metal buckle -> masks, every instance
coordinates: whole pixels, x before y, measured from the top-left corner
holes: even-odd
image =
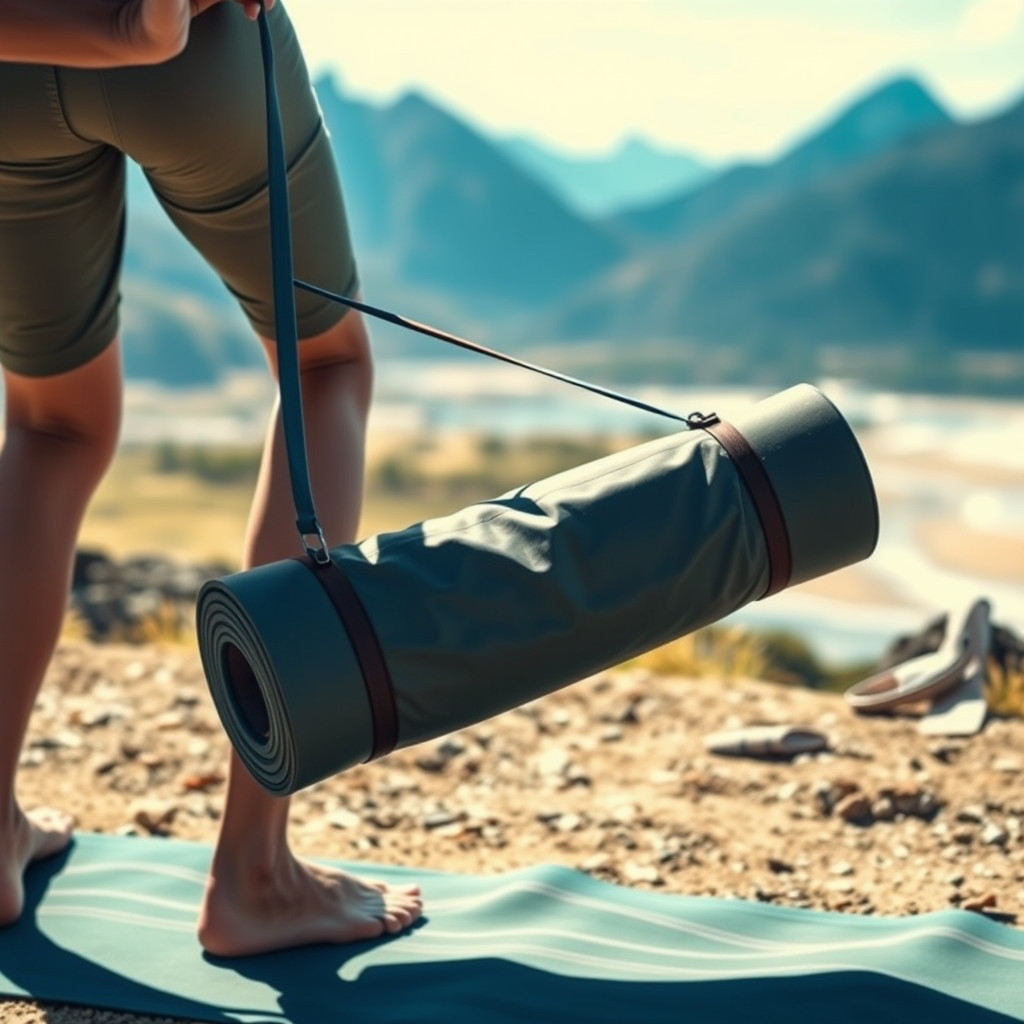
[[[687,416],[686,421],[687,425],[692,429],[702,429],[716,424],[721,422],[717,414],[713,412],[706,414],[699,412],[693,412]]]
[[[331,558],[324,534],[323,529],[317,524],[316,533],[302,533],[301,538],[306,555],[316,564],[323,566],[331,564]]]

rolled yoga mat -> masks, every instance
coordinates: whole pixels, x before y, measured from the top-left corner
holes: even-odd
[[[798,385],[753,406],[732,425],[717,423],[645,443],[437,519],[333,549],[327,568],[302,559],[284,560],[209,582],[200,591],[197,612],[200,651],[213,698],[234,747],[254,778],[270,793],[286,795],[358,763],[491,717],[711,623],[763,595],[865,559],[877,543],[878,510],[870,473],[853,433],[831,402],[811,385]]]

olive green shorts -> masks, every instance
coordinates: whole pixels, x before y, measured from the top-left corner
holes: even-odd
[[[0,62],[0,365],[26,377],[52,375],[78,368],[101,352],[118,333],[119,285],[125,222],[125,155],[138,162],[172,221],[218,273],[261,337],[274,337],[268,213],[265,103],[258,29],[235,3],[216,5],[194,20],[189,45],[182,55],[162,65],[96,71]],[[269,12],[289,172],[295,275],[348,295],[357,288],[356,270],[335,162],[300,49],[281,2]],[[296,296],[300,338],[319,334],[341,319],[343,307],[301,291]]]

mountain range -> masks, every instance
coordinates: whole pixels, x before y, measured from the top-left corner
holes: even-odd
[[[1024,375],[1021,339],[1024,315],[1024,103],[983,121],[960,123],[913,77],[895,79],[858,98],[771,161],[712,169],[690,155],[634,144],[596,160],[581,161],[525,140],[493,139],[416,92],[381,107],[347,96],[329,76],[315,84],[339,165],[366,300],[502,348],[543,354],[564,368],[618,380],[731,381],[777,383],[837,374],[886,387],[1019,392]],[[127,373],[173,384],[211,383],[231,367],[256,365],[260,358],[227,291],[173,232],[136,172],[131,179],[124,289]],[[386,326],[373,328],[383,354],[443,355],[442,347]],[[601,196],[585,191],[603,177],[619,184]]]

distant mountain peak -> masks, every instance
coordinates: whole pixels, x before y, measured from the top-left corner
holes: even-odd
[[[523,169],[560,195],[567,203],[587,216],[605,216],[618,209],[644,201],[649,202],[693,187],[708,175],[707,164],[689,153],[654,144],[639,136],[627,136],[605,154],[575,155],[522,134],[499,142],[503,149]]]
[[[833,121],[831,129],[841,129],[843,125],[854,121],[867,122],[877,119],[887,119],[897,131],[909,123],[916,122],[924,124],[950,123],[953,119],[949,113],[916,77],[909,75],[903,75],[890,79],[868,91],[845,108]]]

